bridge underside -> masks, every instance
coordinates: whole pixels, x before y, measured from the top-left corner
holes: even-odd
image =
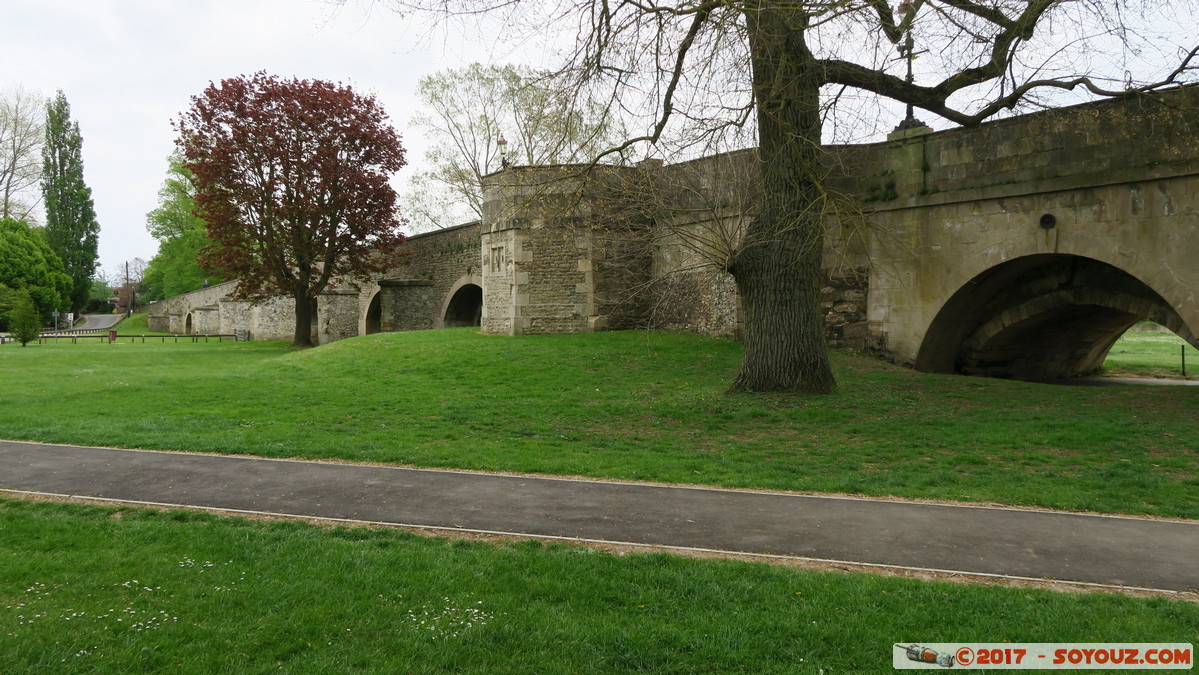
[[[443,320],[443,326],[448,327],[459,327],[480,326],[483,297],[482,288],[475,284],[466,284],[457,290],[448,303]]]
[[[1031,380],[1055,379],[1085,374],[1098,369],[1115,341],[1137,321],[1149,318],[1195,344],[1195,338],[1172,307],[1148,286],[1118,268],[1092,259],[1072,255],[1044,254],[1015,259],[982,273],[954,294],[930,325],[915,364],[919,370]]]

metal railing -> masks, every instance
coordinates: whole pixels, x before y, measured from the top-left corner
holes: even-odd
[[[57,344],[61,342],[68,342],[73,344],[90,339],[105,341],[109,344],[124,341],[132,343],[160,340],[164,344],[168,339],[175,343],[191,341],[193,343],[208,342],[212,339],[218,341],[231,340],[237,342],[249,340],[239,334],[198,334],[188,335],[166,334],[120,334],[104,329],[91,329],[89,330],[49,332],[40,334],[37,339],[37,344]],[[0,345],[10,342],[17,340],[9,335],[0,335]]]
[[[55,335],[72,335],[77,334],[81,335],[105,332],[111,329],[106,328],[94,328],[90,329],[82,328],[77,329],[64,329],[52,331],[43,331],[40,336]]]

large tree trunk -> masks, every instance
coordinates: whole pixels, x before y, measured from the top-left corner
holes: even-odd
[[[733,383],[732,390],[829,393],[835,384],[827,356],[819,297],[824,230],[820,181],[822,170],[818,159],[821,136],[818,65],[803,40],[808,20],[801,10],[772,8],[764,1],[761,9],[746,11],[759,133],[759,157],[761,173],[761,199],[759,213],[748,226],[742,248],[730,267],[740,292],[745,320],[745,350],[743,364]]]
[[[315,300],[309,297],[304,290],[297,290],[292,292],[295,302],[295,327],[292,348],[305,348],[314,346],[312,339],[312,322],[315,311]]]

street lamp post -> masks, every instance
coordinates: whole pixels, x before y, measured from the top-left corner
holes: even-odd
[[[510,165],[507,156],[507,147],[508,143],[501,133],[497,141],[497,147],[500,153],[501,169],[507,169]]]
[[[914,21],[915,8],[910,0],[904,0],[897,8],[903,17],[902,22],[905,26],[905,35],[903,43],[899,47],[900,56],[906,60],[906,73],[905,80],[909,85],[914,81],[913,70],[913,61],[915,57],[914,48],[914,40],[912,32]],[[906,117],[900,122],[894,131],[903,131],[927,126],[924,123],[914,117],[914,105],[909,102],[906,106]]]
[[[129,272],[129,262],[125,261],[125,273],[126,301],[127,317],[131,316],[134,307],[136,290],[131,280]]]

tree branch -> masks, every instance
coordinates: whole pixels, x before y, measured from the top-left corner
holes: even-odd
[[[1003,75],[1012,61],[1016,43],[1031,37],[1033,28],[1047,10],[1054,4],[1054,0],[1034,0],[1028,4],[1023,13],[995,38],[990,62],[982,66],[961,71],[930,87],[917,85],[897,76],[851,62],[833,59],[823,60],[824,82],[845,85],[872,92],[903,103],[908,103],[962,125],[974,125],[1005,109],[1014,107],[1022,98],[1035,89],[1073,90],[1081,87],[1099,96],[1113,97],[1142,93],[1177,83],[1182,75],[1193,68],[1192,64],[1199,56],[1199,47],[1194,48],[1173,71],[1160,80],[1137,87],[1118,89],[1103,87],[1092,78],[1083,76],[1067,79],[1035,79],[1016,86],[1008,93],[991,101],[984,107],[973,112],[962,111],[948,105],[948,99],[957,92]],[[948,0],[954,6],[975,4],[959,0]]]

